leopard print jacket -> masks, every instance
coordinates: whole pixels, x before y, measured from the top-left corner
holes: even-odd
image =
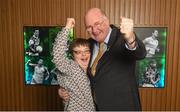
[[[66,101],[65,104],[64,110],[69,111],[95,111],[94,102],[93,104],[93,99],[91,91],[90,82],[88,78],[88,77],[84,71],[75,61],[68,59],[66,55],[66,51],[68,50],[67,41],[68,33],[70,29],[66,28],[64,28],[57,34],[57,39],[56,37],[55,42],[53,48],[53,61],[58,69],[58,70],[62,73],[57,75],[58,79],[59,85],[69,91],[70,99],[67,103]]]

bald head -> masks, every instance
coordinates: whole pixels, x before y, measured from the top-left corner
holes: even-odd
[[[88,10],[85,15],[85,20],[90,17],[90,18],[95,16],[100,17],[106,17],[105,13],[103,13],[105,12],[98,8],[92,8]]]
[[[92,38],[97,41],[100,42],[104,41],[104,40],[106,37],[109,31],[109,20],[106,16],[105,14],[101,9],[97,8],[92,8],[90,9],[86,12],[85,17],[84,19],[86,28],[91,37]]]

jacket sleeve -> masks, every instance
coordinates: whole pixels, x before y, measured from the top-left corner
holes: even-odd
[[[140,40],[136,35],[136,49],[130,53],[132,56],[136,58],[136,60],[144,59],[146,55],[146,51],[144,43],[143,44],[142,40]],[[129,53],[129,50],[128,51]]]
[[[119,53],[120,51],[121,55],[125,55],[123,56],[129,59],[137,60],[144,59],[146,55],[146,51],[144,43],[135,35],[136,43],[136,48],[133,50],[131,50],[126,47],[126,43],[123,36],[122,34],[119,39],[117,36],[117,40],[116,45],[119,47],[116,49],[119,49]]]

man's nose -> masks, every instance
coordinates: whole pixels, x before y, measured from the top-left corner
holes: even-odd
[[[97,32],[97,27],[93,26],[92,28],[92,32],[95,33]]]

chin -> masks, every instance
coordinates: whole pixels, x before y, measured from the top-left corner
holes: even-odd
[[[87,68],[87,66],[84,66],[80,65],[80,67],[84,70],[88,69]]]
[[[85,68],[87,68],[88,64],[83,64],[81,65]]]

